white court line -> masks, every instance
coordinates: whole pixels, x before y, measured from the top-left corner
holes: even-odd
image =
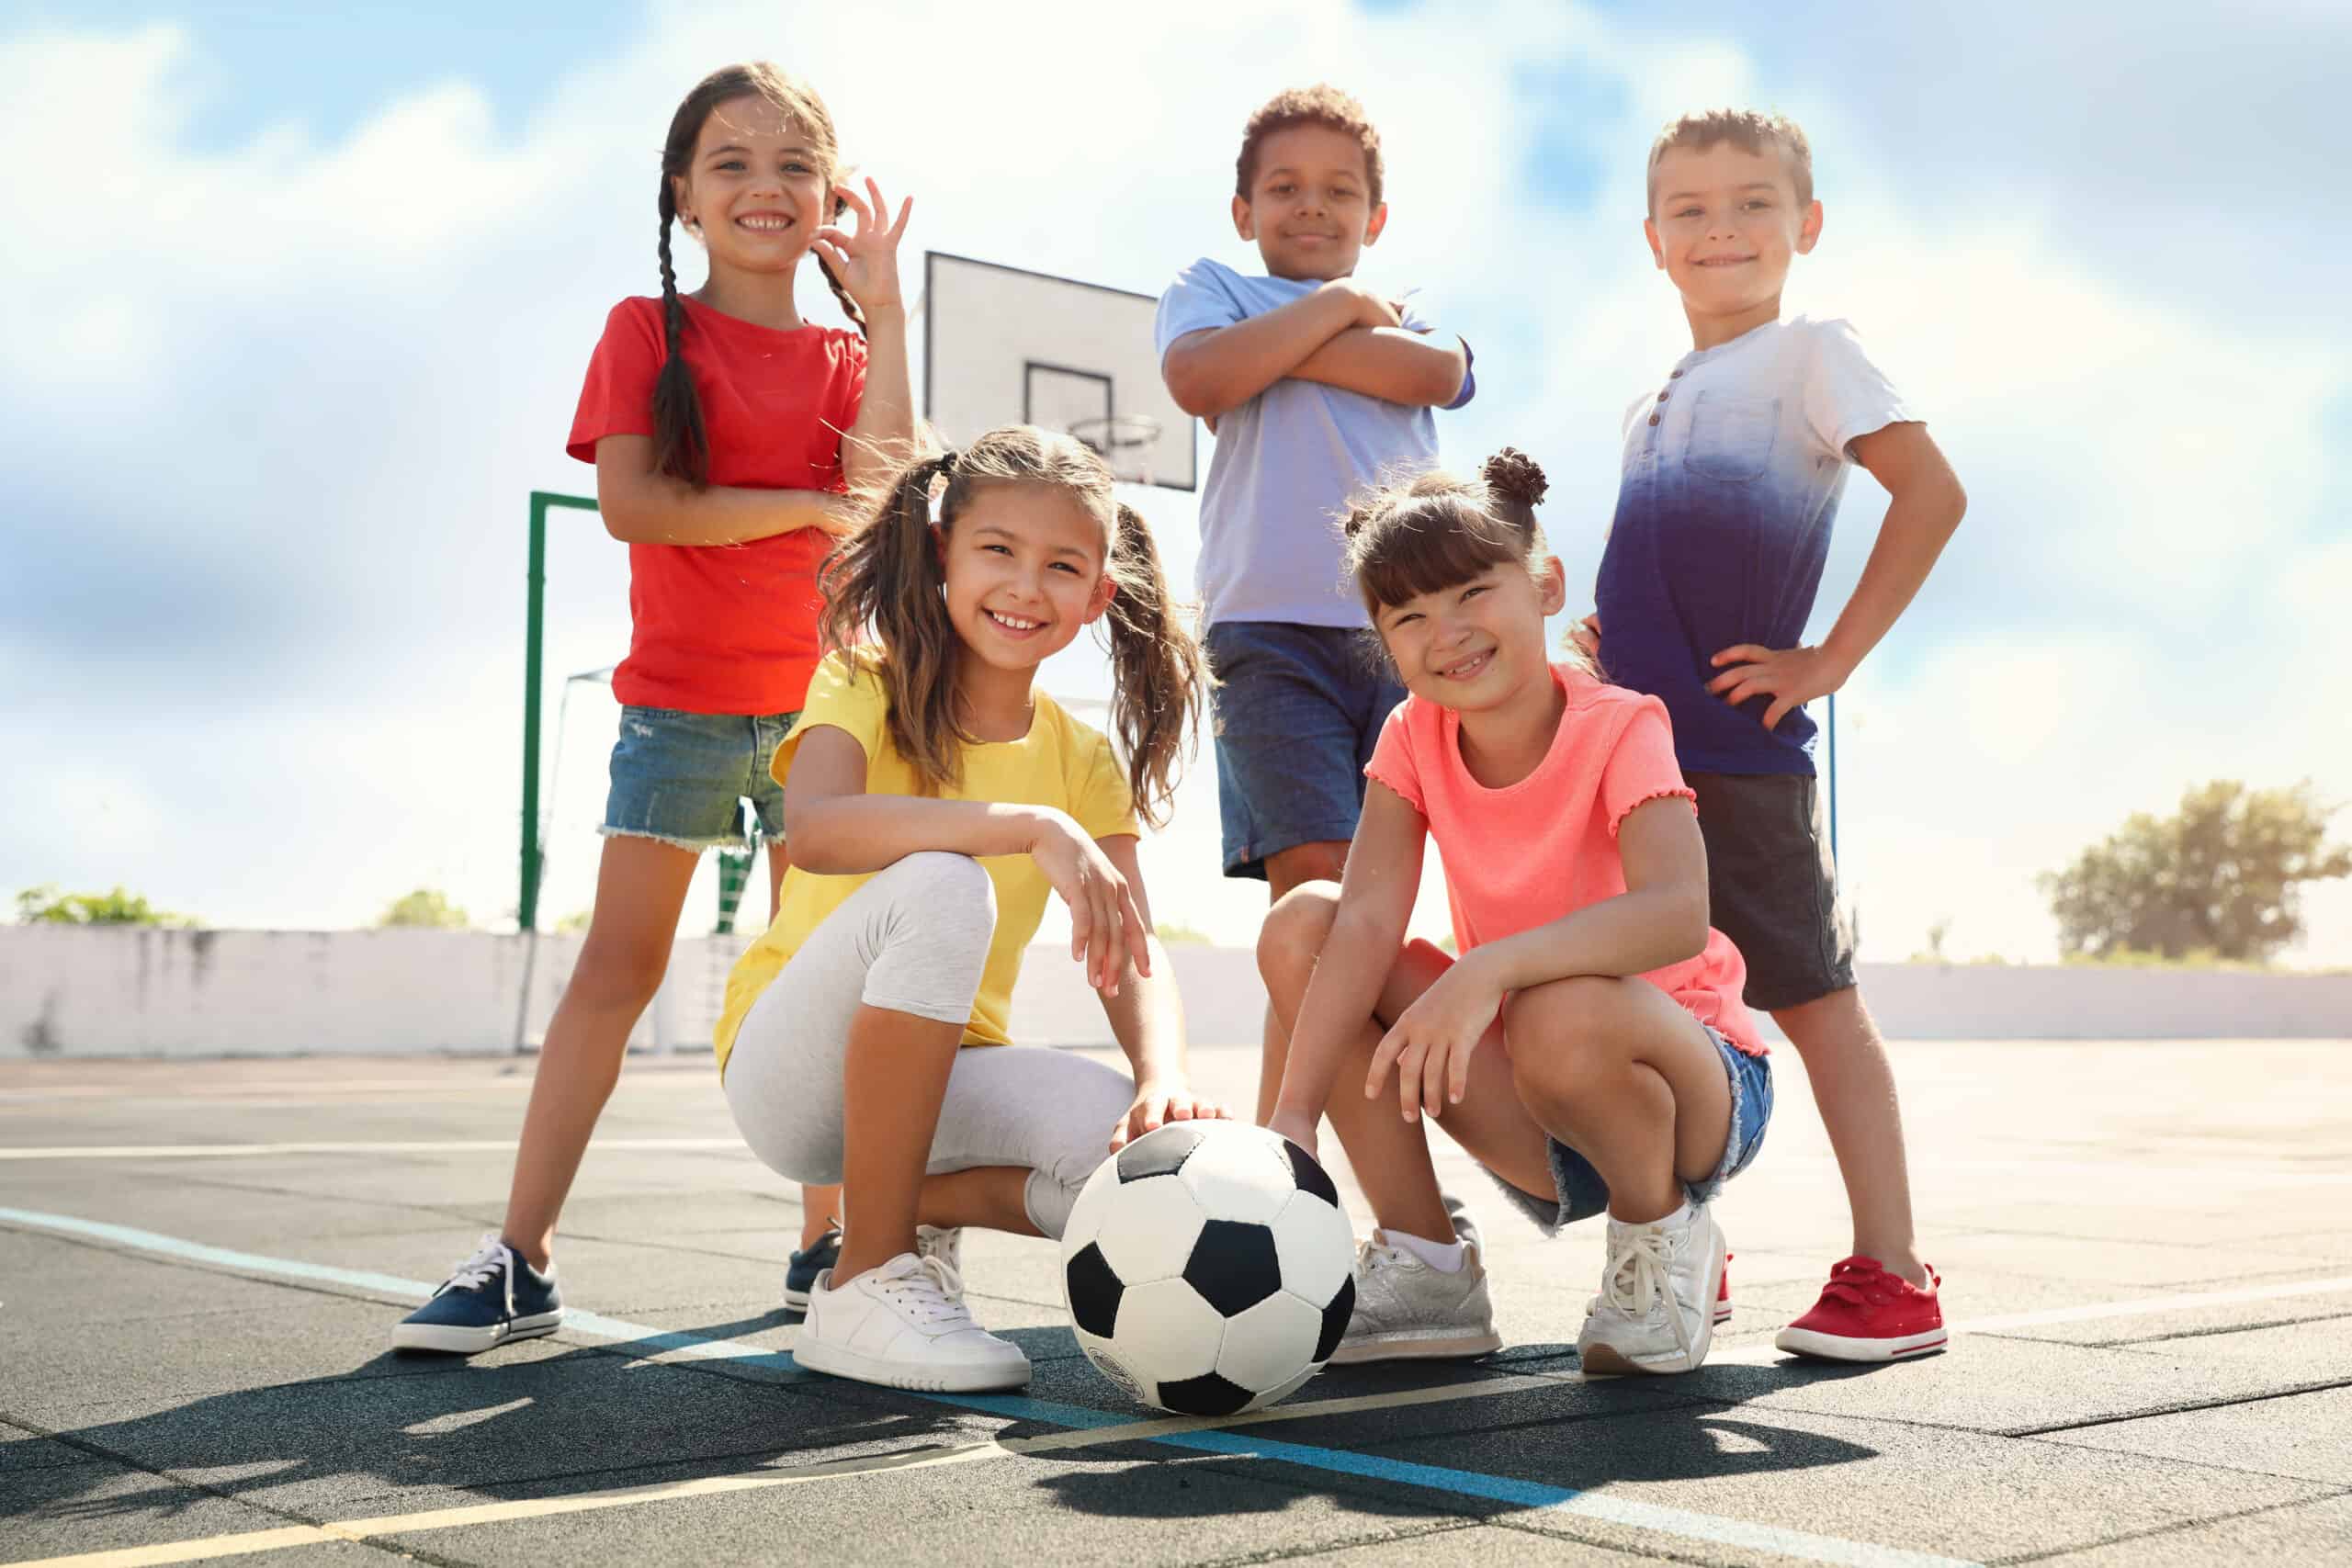
[[[306,1154],[355,1154],[511,1152],[517,1146],[514,1139],[491,1140],[360,1142],[321,1142],[252,1144],[0,1147],[0,1161],[115,1160],[243,1157]],[[746,1151],[741,1138],[615,1138],[598,1139],[597,1148],[636,1152],[681,1151]]]
[[[1107,1441],[1149,1440],[1229,1457],[1255,1458],[1556,1513],[1664,1535],[1857,1568],[1979,1568],[1962,1560],[1500,1476],[1248,1436],[1221,1428],[1259,1422],[1179,1418],[1122,1423],[1095,1410],[1013,1396],[936,1396],[944,1404],[1080,1430],[891,1455],[660,1486],[268,1529],[42,1561],[43,1567],[125,1568],[197,1561],[334,1540],[582,1511],[928,1464],[969,1462]],[[432,1293],[423,1282],[233,1251],[151,1232],[71,1217],[0,1207],[0,1223],[108,1241],[130,1248],[268,1275],[342,1282],[409,1301]],[[788,1363],[788,1353],[654,1330],[612,1319],[568,1313],[562,1333],[646,1341],[692,1355]],[[1296,1418],[1343,1404],[1361,1409],[1438,1401],[1443,1391],[1429,1390],[1347,1401],[1327,1401],[1271,1418]],[[1558,1382],[1558,1379],[1514,1378],[1512,1390]]]
[[[1959,1568],[1956,1561],[1588,1493],[1565,1495],[1557,1489],[1306,1446],[1251,1439],[1233,1430],[1275,1423],[1528,1392],[1564,1382],[1558,1375],[1519,1374],[1456,1385],[1291,1404],[1227,1419],[1168,1417],[1099,1425],[1034,1437],[844,1461],[673,1484],[294,1527],[47,1560],[40,1568],[134,1568],[461,1525],[518,1519],[815,1481],[892,1469],[957,1463],[1147,1439],[1363,1474],[1378,1474],[1442,1490],[1468,1491],[1464,1483],[1486,1483],[1481,1495],[1689,1539],[1749,1546],[1818,1562],[1865,1564],[1898,1562]],[[418,1299],[431,1289],[418,1282],[234,1252],[146,1232],[67,1217],[0,1208],[0,1221],[106,1240],[118,1245],[259,1273],[340,1281],[404,1299]],[[1976,1318],[1950,1325],[1954,1336],[2352,1291],[2352,1275],[2226,1291],[2144,1298]],[[739,1341],[706,1340],[586,1314],[568,1313],[564,1334],[591,1338],[653,1342],[666,1354],[777,1363],[786,1355]],[[1768,1364],[1782,1359],[1776,1349],[1759,1344],[1710,1358],[1724,1364]],[[1051,1421],[1053,1408],[1021,1399],[971,1404],[1035,1405]],[[1073,1420],[1096,1415],[1072,1409]]]

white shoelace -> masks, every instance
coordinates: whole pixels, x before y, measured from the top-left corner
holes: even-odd
[[[961,1275],[941,1257],[922,1256],[913,1269],[875,1281],[877,1289],[920,1327],[956,1322],[971,1323],[970,1314],[963,1303]]]
[[[1646,1318],[1657,1305],[1664,1304],[1679,1348],[1687,1357],[1692,1348],[1689,1327],[1672,1288],[1673,1239],[1656,1228],[1645,1228],[1628,1234],[1623,1246],[1612,1253],[1603,1284],[1603,1294],[1610,1307],[1634,1318]]]
[[[476,1251],[458,1265],[442,1289],[479,1289],[497,1274],[503,1274],[505,1309],[510,1317],[514,1316],[514,1259],[512,1251],[493,1234],[486,1233]]]

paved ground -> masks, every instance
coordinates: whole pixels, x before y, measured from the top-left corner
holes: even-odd
[[[1769,1347],[1840,1251],[1837,1179],[1792,1053],[1769,1148],[1723,1203],[1738,1314],[1705,1370],[1678,1381],[1580,1382],[1569,1343],[1600,1264],[1597,1233],[1547,1245],[1490,1198],[1482,1203],[1508,1352],[1470,1368],[1329,1371],[1267,1420],[1149,1423],[1074,1350],[1044,1242],[978,1238],[966,1255],[978,1310],[1037,1360],[1026,1399],[955,1401],[904,1396],[797,1371],[777,1291],[797,1214],[791,1192],[739,1149],[707,1062],[634,1061],[582,1176],[561,1258],[572,1327],[469,1362],[388,1354],[386,1329],[498,1216],[527,1072],[496,1061],[0,1065],[0,1559],[161,1563],[252,1552],[256,1562],[568,1563],[738,1561],[1198,1563],[1304,1557],[1345,1564],[1691,1562],[2183,1563],[2352,1561],[2352,1051],[2338,1043],[1902,1045],[1924,1232],[1961,1336],[1940,1359],[1868,1371],[1792,1363]],[[1255,1050],[1197,1051],[1199,1076],[1246,1101]]]

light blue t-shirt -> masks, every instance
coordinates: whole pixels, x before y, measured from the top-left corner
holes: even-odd
[[[1300,379],[1284,378],[1217,418],[1214,454],[1199,507],[1202,536],[1198,577],[1204,626],[1225,620],[1353,627],[1368,624],[1360,598],[1343,575],[1340,524],[1351,497],[1368,486],[1434,463],[1439,452],[1431,411]],[[1159,355],[1186,333],[1233,325],[1292,302],[1319,287],[1317,282],[1244,275],[1204,257],[1182,271],[1160,299],[1155,333]],[[1467,372],[1451,409],[1468,403],[1476,388]],[[1427,333],[1432,323],[1408,310],[1402,325]]]
[[[1917,417],[1865,353],[1848,321],[1798,317],[1767,323],[1724,344],[1684,355],[1625,414],[1621,491],[1595,588],[1604,667],[1615,683],[1661,698],[1669,711],[1678,757],[1686,772],[1811,774],[1815,721],[1800,706],[1768,731],[1759,721],[1772,699],[1758,694],[1735,708],[1707,688],[1713,653],[1741,642],[1779,649],[1799,646],[1813,609],[1856,438]]]

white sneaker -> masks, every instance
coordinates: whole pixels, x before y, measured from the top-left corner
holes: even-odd
[[[1349,1325],[1330,1359],[1333,1365],[1398,1359],[1467,1358],[1500,1349],[1476,1227],[1455,1200],[1446,1201],[1464,1254],[1461,1269],[1452,1274],[1435,1268],[1377,1228],[1360,1246],[1354,1275],[1355,1301]]]
[[[1020,1387],[1030,1382],[1030,1363],[1019,1348],[982,1330],[963,1303],[961,1280],[940,1258],[904,1253],[833,1288],[831,1269],[820,1275],[810,1292],[809,1305],[793,1352],[797,1363],[808,1369],[871,1383],[927,1392],[973,1392]]]
[[[1669,1220],[1637,1225],[1608,1221],[1608,1258],[1600,1294],[1593,1298],[1577,1344],[1586,1375],[1669,1374],[1693,1371],[1702,1363],[1710,1348],[1725,1258],[1725,1241],[1706,1205],[1696,1205],[1679,1224]]]

